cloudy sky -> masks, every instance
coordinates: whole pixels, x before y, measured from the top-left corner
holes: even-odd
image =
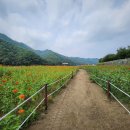
[[[130,0],[0,0],[0,32],[5,34],[17,41],[23,42],[35,49],[45,50],[46,49],[50,49],[57,52],[69,56],[90,57],[95,57],[99,58],[109,53],[115,53],[117,48],[122,47],[127,47],[130,43]]]

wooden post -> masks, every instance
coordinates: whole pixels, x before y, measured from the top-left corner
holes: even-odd
[[[108,79],[107,84],[107,94],[108,98],[111,98],[110,90],[111,91],[110,81]]]
[[[73,78],[73,70],[72,73],[72,77],[70,78]]]
[[[45,107],[45,111],[47,111],[48,107],[48,96],[47,98],[48,92],[47,90],[48,84],[45,84],[45,101],[44,99]]]

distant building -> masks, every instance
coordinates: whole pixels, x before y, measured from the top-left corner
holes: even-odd
[[[68,65],[68,63],[62,63],[62,65]]]

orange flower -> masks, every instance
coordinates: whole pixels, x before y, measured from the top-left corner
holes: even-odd
[[[2,80],[3,84],[4,83],[8,82],[6,80]]]
[[[0,88],[1,87],[4,85],[0,84]]]
[[[20,83],[18,82],[14,83],[17,85]]]
[[[15,89],[11,91],[14,93],[17,93],[18,91],[19,90]]]
[[[25,99],[25,95],[24,94],[20,94],[22,95],[19,95],[19,99],[25,100],[23,99]]]
[[[29,87],[28,90],[31,90],[33,88]]]
[[[24,109],[20,109],[18,112],[20,114],[22,114],[26,111]]]

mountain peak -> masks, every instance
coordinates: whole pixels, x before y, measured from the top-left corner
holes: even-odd
[[[18,48],[25,49],[26,51],[27,53],[27,51],[32,52],[32,53],[37,55],[38,56],[39,56],[44,59],[44,60],[48,62],[48,64],[57,65],[62,65],[62,63],[68,63],[70,65],[74,65],[89,64],[94,64],[98,63],[98,59],[94,58],[86,58],[72,57],[68,57],[61,54],[59,54],[51,50],[47,49],[43,51],[41,50],[35,50],[26,45],[26,44],[19,42],[13,40],[4,34],[1,34],[0,32],[0,38],[3,42],[4,40],[4,44],[8,43],[8,46],[12,46],[12,45],[17,47]],[[20,49],[16,49],[19,50],[20,52]]]

